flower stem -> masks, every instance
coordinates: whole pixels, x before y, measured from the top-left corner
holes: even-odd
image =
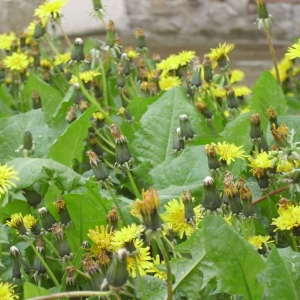
[[[72,45],[65,31],[62,26],[60,21],[58,21],[57,24],[59,28],[62,33],[65,40],[69,48],[72,49]]]
[[[28,298],[28,300],[47,300],[63,298],[85,297],[103,297],[112,295],[115,292],[113,291],[100,292],[98,291],[74,291],[70,292],[66,292],[58,293],[50,295],[44,296],[40,296],[32,298]]]
[[[76,76],[78,80],[79,85],[81,89],[81,90],[89,102],[97,107],[98,110],[104,115],[106,120],[111,124],[114,123],[113,121],[108,115],[102,108],[99,104],[88,92],[84,86],[80,78],[79,73],[79,65],[80,64],[76,63],[75,70]]]
[[[162,254],[165,262],[167,274],[167,300],[172,300],[172,276],[170,264],[168,255],[165,249],[164,245],[160,236],[155,236],[155,239]]]
[[[137,199],[140,199],[141,198],[136,185],[131,173],[129,169],[127,168],[125,168],[126,172],[132,187],[134,194]]]
[[[49,248],[51,248],[57,257],[61,257],[60,256],[57,250],[49,240],[44,236],[43,235],[43,239],[46,243]]]
[[[179,253],[174,251],[175,246],[174,248],[174,246],[168,238],[164,235],[162,237],[166,243],[167,243],[172,250],[174,254],[175,258],[177,255],[177,257],[182,258],[182,255]]]
[[[285,186],[272,192],[267,195],[261,197],[253,201],[252,204],[255,205],[264,200],[267,199],[268,196],[272,196],[280,193],[283,191],[288,189],[289,187],[290,186]]]
[[[31,247],[34,252],[37,256],[47,271],[49,275],[53,281],[56,286],[56,287],[60,288],[60,285],[50,268],[45,261],[30,239],[27,239],[27,241]]]
[[[264,23],[264,28],[267,39],[267,43],[268,42],[271,55],[273,62],[276,75],[277,82],[280,84],[281,84],[281,82],[278,68],[276,56],[273,44],[271,38],[270,31],[269,33],[269,29]]]
[[[135,267],[136,269],[137,275],[139,279],[140,287],[142,294],[142,298],[143,300],[147,300],[147,298],[145,292],[144,284],[141,276],[140,273],[137,261],[136,256],[134,256]]]
[[[107,106],[108,104],[108,92],[107,88],[106,73],[102,59],[99,56],[99,63],[101,71],[102,84],[103,92],[104,105]]]

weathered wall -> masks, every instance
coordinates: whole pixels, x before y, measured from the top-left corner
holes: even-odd
[[[145,30],[147,38],[158,41],[161,45],[168,44],[181,45],[185,43],[196,43],[206,41],[223,41],[227,40],[243,42],[257,42],[265,40],[263,31],[258,29],[254,22],[256,18],[255,0],[101,0],[107,10],[107,20],[112,19],[115,23],[117,31],[121,37],[134,37],[134,30],[139,27]],[[268,3],[268,12],[274,16],[274,22],[271,30],[273,38],[278,42],[288,43],[294,38],[300,36],[300,1],[289,1],[284,2]],[[99,20],[91,18],[92,6],[92,0],[71,0],[63,10],[64,17],[62,23],[68,34],[72,36],[79,36],[104,32],[103,26]],[[40,0],[0,0],[0,24],[1,32],[11,30],[18,31],[26,28],[32,18],[33,11],[38,4],[44,2]]]

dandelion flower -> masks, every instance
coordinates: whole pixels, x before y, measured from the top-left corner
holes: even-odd
[[[158,254],[153,259],[153,265],[154,263],[152,270],[151,268],[151,273],[154,273],[153,276],[161,279],[166,280],[167,276],[165,272],[161,270],[160,270],[155,266],[164,265],[165,265],[165,263],[164,261],[160,261],[160,258]]]
[[[249,166],[253,169],[262,168],[262,169],[266,169],[274,167],[274,165],[272,159],[270,159],[268,153],[266,152],[256,153],[256,152],[254,153],[255,157],[249,156],[248,155],[248,159],[250,162]]]
[[[235,83],[239,82],[243,80],[245,76],[245,73],[242,71],[238,70],[234,69],[236,70],[232,70],[230,74],[230,81],[232,84]]]
[[[244,155],[244,150],[240,149],[243,147],[241,146],[235,146],[234,144],[230,144],[226,142],[221,143],[219,142],[218,141],[217,148],[217,154],[220,156],[220,160],[225,162],[226,160],[226,164],[229,166],[233,160],[234,162],[236,158],[239,158],[243,159]]]
[[[167,223],[168,227],[172,228],[172,231],[178,234],[180,238],[181,240],[185,234],[188,238],[195,231],[197,223],[199,223],[200,217],[200,205],[197,206],[193,209],[195,214],[196,219],[195,220],[195,224],[188,223],[185,219],[185,211],[183,202],[181,198],[179,200],[175,199],[174,199],[170,201],[165,205],[164,206],[166,210],[166,212],[162,214],[161,215],[162,220],[166,223]]]
[[[19,297],[14,294],[14,292],[13,288],[17,286],[13,286],[12,284],[0,282],[0,299],[3,300],[12,300],[19,299]]]
[[[82,82],[86,83],[90,82],[97,76],[101,74],[95,70],[88,70],[90,71],[81,72],[80,71],[79,76]],[[69,82],[72,84],[74,84],[78,83],[77,77],[73,75]]]
[[[188,51],[184,50],[182,51],[177,55],[177,59],[179,66],[185,66],[185,65],[193,60],[194,57],[195,59],[195,51]]]
[[[215,61],[219,61],[225,58],[228,60],[229,60],[228,54],[234,49],[235,45],[233,44],[226,44],[226,42],[222,44],[220,43],[218,48],[214,48],[210,49],[210,53],[208,54],[210,59]]]
[[[136,264],[137,264],[139,272],[141,276],[145,276],[153,267],[153,264],[152,259],[150,255],[150,248],[149,246],[145,247],[143,247],[143,241],[138,239],[137,238],[134,242],[134,246],[136,250],[136,255],[134,256],[128,256],[127,259],[127,268],[129,273],[132,278],[135,278],[137,275]]]
[[[252,93],[251,89],[245,86],[240,86],[236,87],[233,87],[233,89],[235,93],[236,97],[243,97],[251,94]]]
[[[19,180],[19,179],[16,175],[19,173],[15,171],[13,167],[9,167],[6,165],[1,166],[0,164],[0,194],[4,194],[8,192],[8,189],[12,188],[10,187],[12,186],[16,187],[15,183],[12,182],[11,179]]]
[[[288,48],[287,53],[284,55],[290,59],[294,59],[300,57],[300,39],[298,39],[298,41],[294,44]]]
[[[4,63],[6,67],[11,69],[12,70],[22,71],[26,69],[28,66],[30,62],[29,63],[29,59],[27,55],[23,53],[20,53],[14,52],[12,55],[8,56],[4,59]]]
[[[7,50],[11,50],[12,44],[16,38],[16,34],[13,32],[10,32],[6,33],[0,34],[0,49]]]
[[[112,243],[111,237],[112,239],[112,233],[108,231],[108,227],[106,226],[101,225],[100,228],[96,225],[95,230],[91,229],[90,229],[88,234],[87,235],[94,243],[91,248],[90,251],[93,256],[96,256],[103,252],[103,251],[112,252],[112,246],[111,241]]]
[[[14,213],[16,214],[12,214],[10,218],[10,221],[6,221],[6,225],[10,226],[11,228],[15,228],[21,236],[22,235],[26,235],[26,229],[24,223],[23,217],[21,213]]]
[[[160,79],[159,81],[159,85],[162,91],[163,90],[168,90],[172,88],[173,87],[177,87],[181,85],[181,81],[179,77],[175,76],[168,76],[170,77],[165,77]]]
[[[300,207],[298,204],[297,206],[291,205],[286,205],[284,206],[280,206],[278,209],[279,217],[275,218],[273,218],[273,222],[271,224],[276,226],[276,227],[275,231],[280,230],[291,230],[295,228],[300,226]]]
[[[65,53],[64,53],[56,56],[54,60],[54,64],[57,65],[64,64],[68,63],[71,59],[71,53],[69,52]]]
[[[255,246],[259,249],[263,249],[264,244],[272,243],[274,241],[272,241],[270,236],[265,236],[257,235],[259,236],[254,236],[248,239],[249,243],[250,243]]]
[[[39,6],[35,11],[33,15],[40,18],[44,27],[45,27],[46,24],[48,20],[52,19],[55,20],[60,17],[62,7],[66,5],[68,2],[68,0],[54,0],[50,1],[47,1]]]

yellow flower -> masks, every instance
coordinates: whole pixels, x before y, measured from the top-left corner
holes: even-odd
[[[71,59],[71,53],[67,52],[68,53],[64,53],[56,56],[54,62],[55,65],[65,64],[69,62]]]
[[[60,17],[62,7],[66,5],[68,2],[68,0],[54,0],[50,1],[47,1],[39,6],[35,11],[33,15],[40,18],[42,22],[42,26],[43,24],[44,28],[48,20],[52,19],[55,20]]]
[[[13,286],[12,284],[0,282],[0,299],[3,300],[12,300],[19,299],[19,297],[14,294],[14,290],[13,289],[17,286]]]
[[[28,66],[29,64],[29,59],[27,55],[23,53],[18,53],[14,52],[11,56],[6,56],[5,60],[4,58],[4,63],[6,67],[11,69],[12,70],[24,71]]]
[[[38,223],[38,219],[36,219],[33,215],[29,214],[30,215],[25,215],[23,218],[23,220],[24,224],[27,229],[31,229],[32,227]]]
[[[239,86],[237,87],[233,87],[233,89],[235,93],[235,94],[237,97],[241,97],[249,95],[252,93],[251,89],[245,86]]]
[[[41,59],[40,62],[40,66],[45,69],[50,69],[52,67],[51,62],[47,59]]]
[[[121,228],[119,231],[114,232],[114,233],[111,239],[112,241],[111,243],[115,251],[126,246],[126,244],[130,243],[134,240],[137,239],[138,236],[142,230],[141,225],[137,225],[134,223],[126,227]]]
[[[11,50],[12,43],[13,43],[16,38],[16,34],[13,32],[9,32],[1,34],[0,35],[0,49],[7,50]]]
[[[232,84],[238,82],[242,81],[244,79],[245,75],[243,71],[237,70],[232,70],[230,76],[230,81]]]
[[[219,88],[214,89],[213,92],[213,93],[216,98],[220,98],[221,99],[226,97],[226,90],[224,89],[222,89],[218,87]]]
[[[276,166],[276,171],[277,173],[282,172],[288,172],[292,171],[293,167],[293,164],[286,160],[280,159]]]
[[[153,276],[161,279],[166,280],[167,277],[165,272],[160,270],[157,268],[155,267],[161,265],[165,265],[165,263],[164,261],[160,261],[160,258],[158,254],[153,259],[153,265],[154,263],[152,270],[151,268],[151,273],[154,273]]]
[[[129,49],[125,49],[125,53],[127,54],[129,59],[131,60],[137,58],[139,55],[139,53],[131,48],[127,48]]]
[[[179,66],[184,66],[188,63],[192,61],[193,58],[195,58],[195,51],[188,51],[184,50],[182,51],[177,55],[177,59]],[[177,66],[176,70],[178,68]]]
[[[16,175],[19,173],[15,171],[13,167],[9,167],[6,165],[1,166],[0,164],[0,194],[4,194],[8,192],[8,189],[12,188],[10,187],[12,186],[16,187],[15,183],[12,182],[11,179],[19,180],[19,179]]]
[[[224,58],[227,58],[225,59],[229,60],[228,54],[234,49],[235,45],[233,44],[226,44],[226,42],[222,43],[224,44],[219,44],[219,46],[218,48],[214,48],[210,49],[210,53],[208,54],[211,60],[219,61],[220,60]]]
[[[254,152],[255,157],[249,156],[248,155],[248,159],[250,162],[249,166],[253,169],[261,168],[264,169],[275,167],[274,166],[272,159],[270,159],[268,154],[267,152],[263,152],[259,153]]]
[[[185,234],[188,238],[195,231],[196,227],[200,220],[200,205],[197,206],[193,209],[195,214],[196,219],[195,220],[195,224],[191,224],[185,221],[185,211],[183,202],[181,198],[179,200],[175,199],[174,199],[170,201],[165,205],[164,206],[166,210],[166,212],[160,215],[162,219],[166,224],[167,222],[167,226],[171,228],[173,232],[178,234],[180,238],[181,240]]]
[[[36,25],[36,22],[34,21],[32,21],[28,26],[25,31],[27,36],[25,40],[25,43],[28,44],[29,44],[33,37]]]
[[[233,160],[234,162],[236,158],[240,158],[243,159],[244,156],[245,158],[244,151],[244,150],[240,149],[243,147],[241,146],[238,147],[233,144],[228,144],[230,143],[224,142],[222,143],[218,142],[217,147],[217,153],[220,157],[220,160],[225,161],[228,166],[230,165]]]
[[[249,243],[250,243],[255,246],[259,249],[263,249],[263,245],[265,244],[272,243],[273,241],[269,239],[272,237],[268,236],[264,236],[258,235],[259,236],[254,236],[248,239]]]
[[[278,68],[281,81],[285,81],[288,77],[289,74],[287,73],[292,69],[293,65],[292,60],[287,56],[285,56],[280,62],[278,65]],[[275,79],[276,77],[276,75],[275,68],[273,67],[270,72],[273,76]]]
[[[90,71],[81,72],[80,71],[79,76],[82,82],[86,83],[90,82],[97,76],[101,74],[95,70],[88,70]],[[72,84],[78,83],[77,77],[73,75],[69,82]]]
[[[296,227],[300,227],[300,207],[298,204],[297,206],[291,205],[286,205],[284,206],[280,206],[278,209],[279,217],[271,219],[274,221],[271,224],[276,226],[277,228],[273,231],[282,230],[290,230]]]
[[[298,41],[294,44],[288,48],[287,53],[284,55],[290,59],[294,59],[298,57],[300,57],[300,39],[298,39]]]
[[[162,91],[163,90],[168,90],[172,88],[173,87],[177,87],[181,85],[181,81],[179,77],[175,76],[176,77],[171,76],[169,77],[165,77],[160,79],[159,81],[159,85]]]
[[[112,232],[108,232],[108,226],[104,227],[106,226],[101,225],[100,228],[96,225],[95,230],[90,229],[88,234],[87,235],[93,242],[96,245],[92,245],[91,250],[90,248],[91,255],[96,256],[100,254],[100,253],[104,251],[111,252],[112,250],[111,240],[112,236]]]
[[[10,219],[11,219],[10,221],[6,221],[6,224],[11,227],[17,230],[19,234],[24,235],[26,234],[26,229],[24,223],[23,218],[21,213],[16,213],[12,215],[11,215]]]
[[[127,264],[127,269],[131,277],[134,278],[137,276],[136,264],[137,264],[139,272],[141,276],[145,276],[153,267],[153,264],[152,259],[150,255],[150,248],[149,246],[145,247],[143,247],[143,241],[138,239],[134,240],[134,245],[137,253],[135,257],[129,256],[128,256],[126,260]]]

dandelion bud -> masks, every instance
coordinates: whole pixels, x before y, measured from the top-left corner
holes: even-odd
[[[18,248],[14,246],[13,245],[10,249],[10,254],[12,270],[12,277],[15,278],[21,278],[21,264],[19,258],[21,255],[21,254]]]
[[[59,197],[57,201],[54,202],[54,205],[59,215],[60,219],[62,225],[67,226],[71,223],[71,218],[67,209],[66,204],[63,198],[61,197]]]
[[[205,103],[205,102],[200,99],[198,99],[198,100],[195,104],[196,109],[205,117],[208,122],[213,122],[214,117],[212,112],[208,109]]]
[[[201,77],[202,71],[200,64],[199,58],[197,57],[195,57],[193,63],[194,64],[193,69],[192,76],[190,82],[190,86],[193,88],[197,88],[201,86],[202,85],[202,81]]]
[[[273,17],[268,12],[267,7],[264,0],[256,0],[256,6],[258,14],[258,17],[256,21],[258,23],[258,27],[260,30],[260,27],[266,27],[268,28],[271,24],[272,19]]]
[[[52,225],[51,230],[53,233],[53,235],[57,242],[57,249],[60,256],[65,262],[65,259],[71,260],[72,255],[71,249],[66,239],[66,237],[63,229],[62,226],[57,223],[56,223]]]
[[[44,229],[48,231],[52,231],[51,230],[52,225],[56,223],[56,221],[52,214],[46,209],[48,208],[43,207],[38,210],[38,211],[41,217]]]
[[[243,207],[240,199],[238,190],[235,184],[232,184],[225,187],[225,194],[229,202],[230,209],[232,213],[232,214],[237,215],[243,211]]]
[[[261,123],[259,114],[252,114],[250,117],[250,140],[252,143],[253,144],[259,144],[261,140],[263,133],[262,129],[261,128]]]
[[[260,189],[265,190],[269,187],[269,178],[267,174],[267,169],[263,168],[252,168],[254,169],[250,171],[252,172],[254,177],[255,177],[260,188]]]
[[[112,48],[114,46],[115,42],[115,29],[114,22],[111,20],[109,20],[109,22],[106,28],[106,46],[109,46],[107,47]]]
[[[274,140],[279,147],[284,148],[290,147],[290,145],[286,139],[289,129],[285,124],[280,125],[277,129],[275,126],[275,124],[272,124],[271,128],[271,132]]]
[[[35,217],[30,214],[25,216],[24,215],[23,221],[26,228],[30,230],[33,234],[37,236],[41,234],[41,228],[39,226],[38,221]]]
[[[274,123],[275,127],[276,129],[277,127],[278,129],[279,125],[277,121],[277,115],[273,108],[274,107],[269,107],[271,108],[267,109],[267,114],[269,119],[270,125],[271,127]]]
[[[35,22],[35,25],[33,37],[34,39],[38,39],[42,37],[46,32],[45,27],[43,27],[41,20],[37,19]]]
[[[103,9],[103,7],[101,1],[102,0],[93,0],[93,6],[95,11],[99,11],[99,10]]]
[[[101,290],[101,286],[103,282],[104,278],[104,276],[102,273],[99,265],[92,257],[88,256],[81,262],[81,263],[85,272],[91,277],[91,289],[97,291]]]
[[[194,137],[195,133],[193,129],[187,116],[187,115],[184,114],[179,116],[180,128],[180,137],[185,140],[191,139]]]
[[[114,207],[108,212],[107,218],[108,219],[106,219],[109,226],[108,230],[112,232],[116,231],[118,228],[118,222],[119,218],[117,213],[117,209],[118,208]]]
[[[40,194],[33,190],[23,189],[22,192],[27,201],[27,202],[30,206],[35,207],[39,204],[40,204],[42,200],[42,196]]]
[[[86,152],[86,153],[89,158],[90,164],[95,176],[97,180],[101,182],[106,180],[110,177],[107,169],[103,163],[98,159],[98,157],[95,152],[94,152],[90,150]]]
[[[208,160],[208,166],[210,171],[212,171],[217,170],[221,168],[221,165],[217,155],[217,145],[213,143],[212,144],[206,145],[205,148],[205,152],[207,156]]]
[[[127,252],[125,248],[122,248],[115,252],[112,260],[106,274],[106,280],[109,285],[110,286],[114,288],[119,288],[123,286],[127,281],[128,277],[128,273],[126,261],[127,256]]]
[[[185,147],[185,143],[184,139],[180,138],[180,128],[177,128],[174,134],[173,147],[173,153],[177,153],[181,152],[184,148]]]
[[[38,273],[38,274],[42,274],[46,273],[46,270],[44,266],[41,262],[39,258],[35,253],[34,256],[32,267],[32,270]],[[41,238],[36,238],[35,242],[36,244],[36,248],[38,252],[39,252],[43,259],[45,259],[45,253],[44,240]]]
[[[74,107],[75,106],[70,106],[68,109],[67,116],[66,114],[65,120],[69,123],[71,123],[76,120],[77,116],[76,118],[76,111]]]
[[[119,167],[124,167],[129,169],[133,163],[133,159],[131,155],[128,147],[126,138],[123,135],[117,125],[113,124],[110,127],[110,131],[114,138],[116,143],[115,154],[116,165]]]
[[[135,35],[136,39],[137,37],[138,43],[136,50],[139,52],[147,52],[148,50],[146,44],[146,38],[143,30],[139,28],[137,30],[136,28]]]
[[[10,221],[6,221],[6,224],[11,227],[16,229],[21,236],[25,236],[27,232],[24,223],[23,218],[21,213],[16,213],[12,215],[11,216]]]
[[[123,66],[120,62],[117,67],[117,73],[116,84],[117,88],[122,89],[125,87],[125,78]]]
[[[80,38],[76,38],[74,43],[71,55],[71,59],[72,61],[79,62],[84,61],[85,58],[83,44],[83,40]]]
[[[195,215],[194,208],[192,202],[191,192],[188,190],[184,190],[182,196],[181,196],[184,206],[185,216],[185,220],[189,223],[193,223],[194,219],[195,219]]]
[[[245,186],[240,189],[240,197],[242,201],[243,209],[243,215],[246,217],[250,217],[254,216],[254,210],[252,202],[252,193],[249,187],[247,186]]]
[[[235,95],[235,93],[231,86],[229,85],[227,85],[224,87],[226,91],[227,105],[229,111],[234,110],[234,111],[238,109],[239,105],[239,103]]]
[[[35,149],[35,145],[30,131],[25,131],[23,135],[23,145],[22,150],[23,148],[23,153],[24,157],[29,157],[34,154]]]
[[[38,92],[37,91],[33,91],[32,96],[33,109],[37,109],[42,108],[42,105],[41,98]]]
[[[221,207],[222,204],[219,193],[216,188],[215,183],[213,178],[209,176],[206,176],[203,182],[204,186],[204,188],[202,200],[202,207],[206,210],[214,211]]]
[[[72,266],[67,266],[65,270],[66,276],[66,290],[67,292],[74,291],[78,291],[79,289],[77,283],[75,274],[76,272],[76,267]],[[75,300],[79,300],[82,298],[78,297],[74,297],[76,298],[71,298]]]
[[[213,78],[212,61],[209,56],[209,55],[205,54],[207,55],[204,55],[203,65],[204,67],[204,77],[205,81],[209,83],[211,82]]]
[[[82,92],[78,83],[74,84],[74,89],[73,100],[74,104],[80,104],[78,103],[82,100],[86,100],[86,99]]]

